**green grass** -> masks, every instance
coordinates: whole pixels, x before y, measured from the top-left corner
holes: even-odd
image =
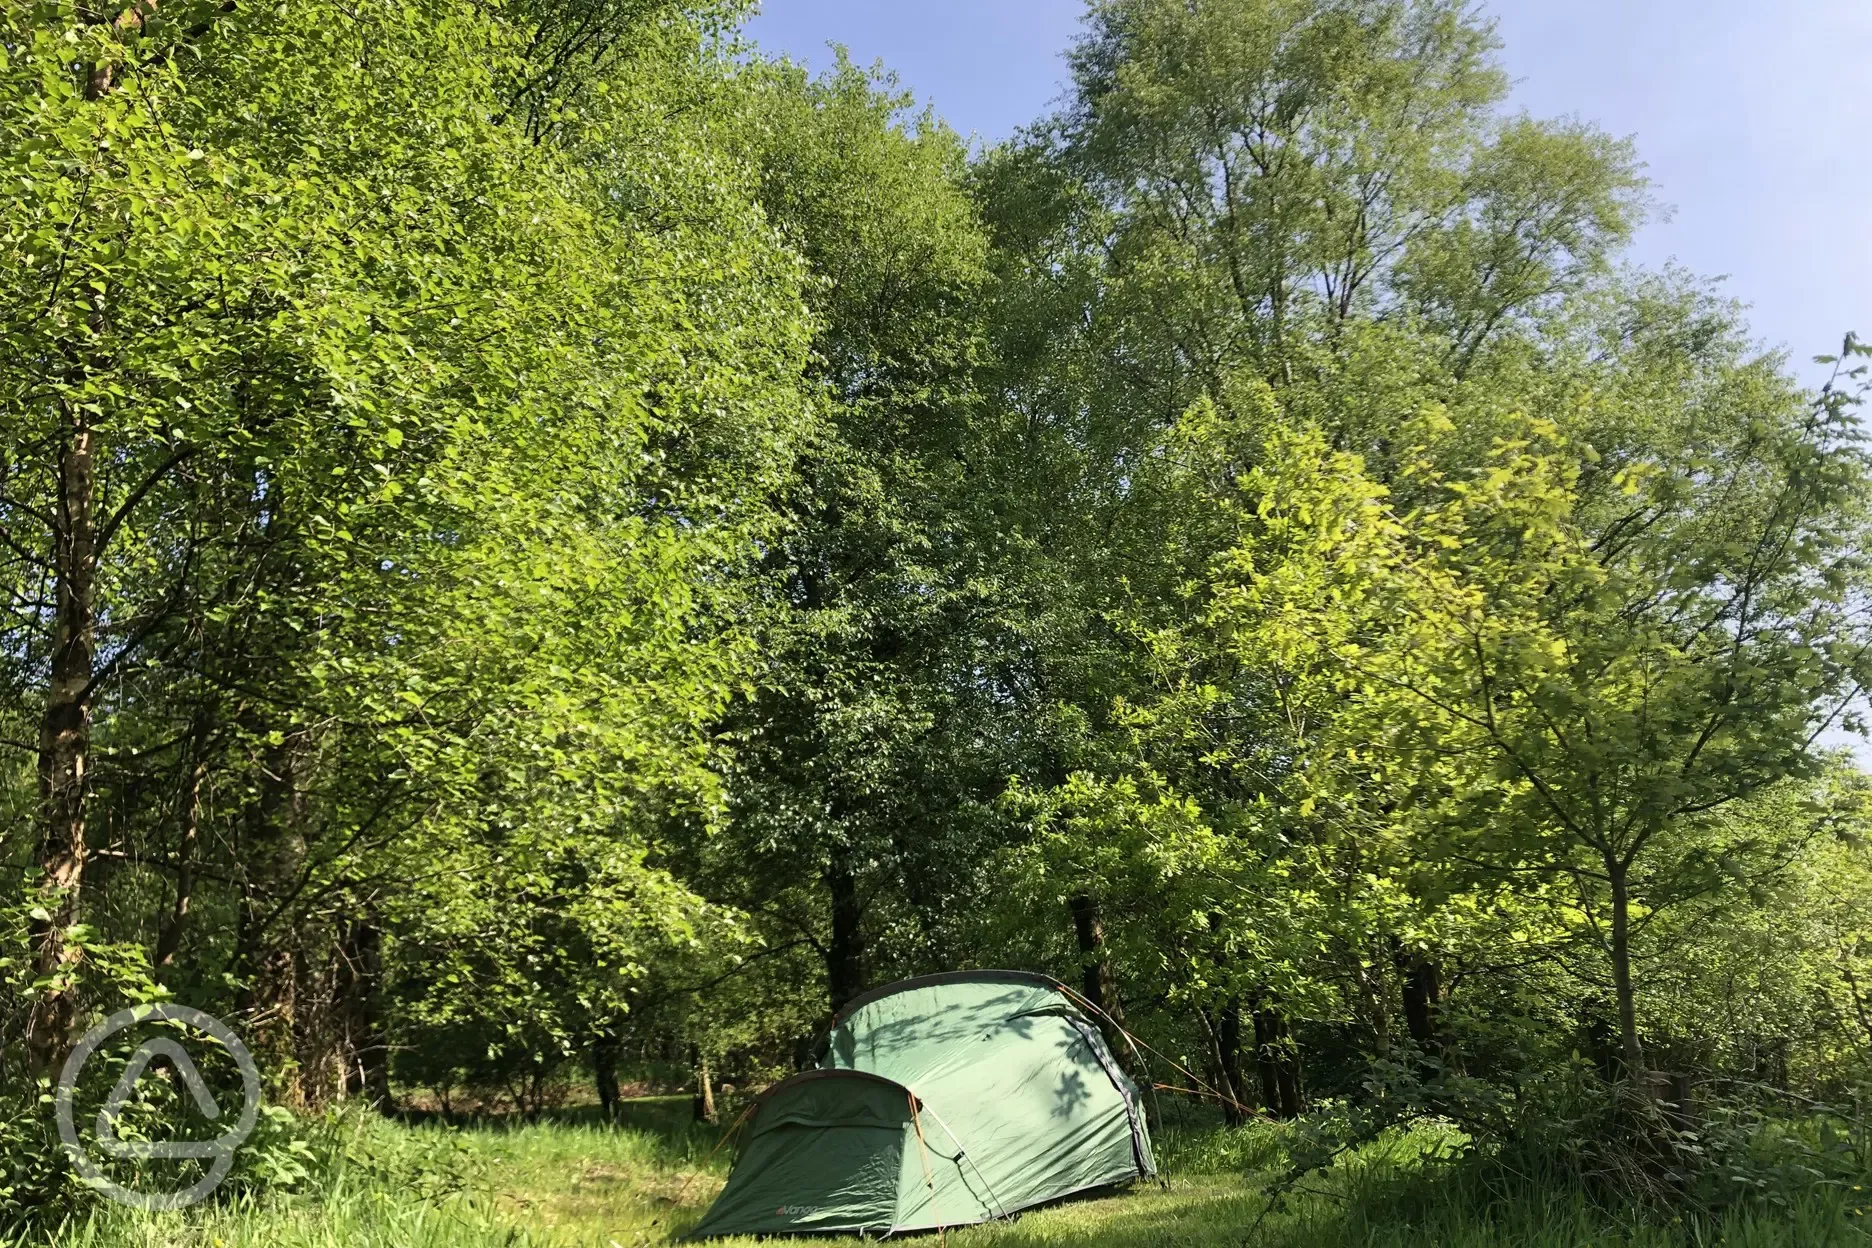
[[[718,1133],[688,1123],[686,1097],[633,1102],[616,1126],[574,1116],[544,1124],[465,1128],[354,1123],[351,1153],[366,1160],[336,1167],[317,1195],[236,1200],[163,1216],[101,1208],[51,1234],[52,1248],[618,1248],[669,1243],[696,1222],[725,1179],[727,1149],[712,1154]],[[946,1237],[959,1248],[1036,1248],[1053,1245],[1130,1248],[1251,1244],[1268,1248],[1700,1248],[1872,1248],[1872,1190],[1833,1189],[1787,1206],[1736,1212],[1715,1225],[1609,1212],[1572,1193],[1503,1195],[1483,1189],[1471,1171],[1424,1162],[1440,1141],[1427,1133],[1374,1145],[1314,1177],[1271,1213],[1264,1189],[1279,1170],[1282,1148],[1275,1129],[1170,1128],[1161,1143],[1166,1182],[1036,1210],[1012,1222],[965,1229]],[[856,1240],[784,1240],[794,1248]]]

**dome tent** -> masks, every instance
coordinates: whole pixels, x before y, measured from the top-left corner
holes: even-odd
[[[725,1189],[692,1234],[696,1238],[741,1234],[919,1231],[983,1222],[1086,1190],[1151,1176],[1156,1169],[1136,1089],[1119,1069],[1102,1036],[1056,979],[1022,972],[984,971],[934,975],[887,985],[849,1002],[822,1043],[819,1065],[763,1092],[745,1120],[747,1135]]]

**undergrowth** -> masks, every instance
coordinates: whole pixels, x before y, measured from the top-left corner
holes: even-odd
[[[1872,1248],[1872,1176],[1749,1190],[1712,1211],[1691,1215],[1640,1203],[1615,1203],[1581,1185],[1552,1157],[1477,1152],[1447,1123],[1387,1131],[1291,1178],[1323,1127],[1258,1123],[1235,1129],[1175,1114],[1157,1135],[1164,1182],[1036,1210],[1010,1223],[965,1229],[949,1237],[962,1246],[1264,1245],[1270,1248],[1577,1248],[1610,1244],[1622,1248]],[[348,1114],[309,1127],[307,1181],[294,1191],[235,1190],[207,1205],[175,1214],[142,1214],[95,1205],[6,1248],[431,1248],[619,1248],[670,1243],[695,1224],[727,1175],[730,1149],[716,1149],[720,1130],[690,1123],[686,1097],[629,1103],[617,1124],[575,1113],[539,1122],[394,1122]],[[1791,1122],[1761,1150],[1788,1166],[1787,1139],[1819,1143],[1824,1128]]]

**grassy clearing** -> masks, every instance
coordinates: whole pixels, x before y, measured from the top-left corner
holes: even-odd
[[[165,1216],[103,1209],[52,1234],[52,1248],[620,1248],[670,1243],[695,1223],[726,1177],[726,1150],[711,1157],[717,1133],[690,1125],[686,1098],[636,1101],[616,1126],[576,1117],[540,1124],[449,1129],[438,1125],[366,1127],[354,1151],[370,1160],[340,1167],[319,1195],[233,1202]],[[1465,1172],[1423,1162],[1436,1137],[1418,1136],[1368,1148],[1310,1182],[1272,1213],[1264,1191],[1282,1156],[1278,1136],[1265,1127],[1233,1132],[1207,1127],[1168,1130],[1161,1145],[1167,1182],[1034,1211],[1011,1223],[969,1228],[947,1237],[960,1248],[1036,1248],[1053,1245],[1131,1248],[1252,1244],[1269,1248],[1666,1248],[1872,1248],[1872,1183],[1820,1193],[1795,1206],[1738,1213],[1717,1226],[1613,1215],[1572,1194],[1486,1192]],[[854,1240],[788,1240],[800,1248]]]

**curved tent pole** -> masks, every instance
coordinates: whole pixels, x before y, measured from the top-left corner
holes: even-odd
[[[958,1152],[952,1160],[959,1162],[964,1159],[972,1166],[999,1210],[999,1217],[1005,1220],[1011,1217],[1006,1208],[1005,1204],[994,1190],[990,1181],[973,1157],[938,1112],[925,1104],[923,1108],[929,1108],[933,1116],[957,1148]]]
[[[1130,1031],[1117,1022],[1103,1009],[1063,982],[1057,982],[1056,987],[1073,1003],[1089,1009],[1122,1037],[1145,1077],[1152,1100],[1153,1109],[1160,1124],[1164,1122],[1157,1082],[1150,1075],[1149,1064],[1139,1051],[1139,1042]]]
[[[939,1248],[945,1244],[946,1231],[936,1199],[932,1167],[929,1163],[928,1150],[920,1123],[918,1099],[912,1091],[907,1096],[914,1129],[919,1148],[919,1156],[931,1201],[931,1211],[937,1222]]]
[[[1245,1115],[1259,1117],[1264,1116],[1261,1111],[1246,1105],[1212,1087],[1185,1067],[1137,1038],[1100,1007],[1061,981],[1057,987],[1068,999],[1093,1013],[1123,1037],[1131,1052],[1145,1070],[1159,1121],[1163,1121],[1160,1101],[1156,1094],[1160,1087],[1166,1087],[1149,1078],[1147,1064],[1139,1052],[1140,1046],[1189,1079],[1205,1095],[1230,1106]],[[1176,1092],[1184,1089],[1170,1088]]]
[[[1066,985],[1061,984],[1060,989],[1103,1019],[1123,1036],[1135,1056],[1140,1046],[1194,1083],[1202,1095],[1230,1105],[1247,1115],[1260,1117],[1265,1116],[1261,1111],[1243,1104],[1215,1089],[1187,1068],[1136,1037],[1102,1010]],[[1175,1091],[1184,1091],[1167,1085],[1160,1085],[1152,1081],[1153,1094],[1159,1086]]]

